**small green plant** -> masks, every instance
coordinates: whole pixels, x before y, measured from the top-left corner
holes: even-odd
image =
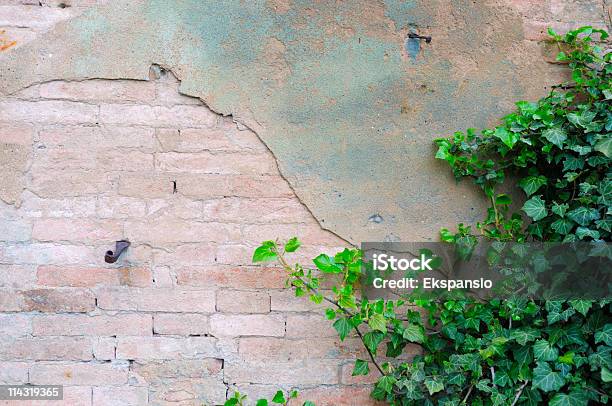
[[[610,300],[541,301],[523,297],[506,300],[476,301],[465,296],[453,300],[424,300],[407,295],[396,300],[369,300],[356,293],[364,276],[361,250],[346,249],[332,256],[321,254],[313,260],[314,268],[290,263],[286,257],[300,248],[298,239],[294,238],[283,244],[268,240],[255,250],[253,262],[276,261],[287,271],[287,285],[293,288],[297,296],[308,296],[313,302],[327,304],[325,314],[343,341],[350,333],[360,337],[368,357],[355,360],[353,375],[366,375],[376,370],[380,376],[372,391],[372,397],[392,405],[537,405],[568,406],[607,403],[612,392],[612,321]],[[551,31],[552,41],[560,46],[559,61],[566,62],[572,73],[572,82],[559,85],[546,97],[536,103],[518,102],[516,112],[505,117],[502,125],[477,134],[475,130],[455,134],[451,139],[439,139],[436,157],[449,163],[457,179],[472,178],[492,203],[485,220],[477,225],[479,233],[475,236],[469,226],[459,225],[457,232],[442,229],[441,240],[455,245],[458,253],[467,256],[482,239],[497,242],[611,240],[612,167],[611,54],[603,52],[593,41],[594,33],[606,40],[607,32],[584,27],[561,36]],[[526,196],[522,209],[529,221],[513,210],[511,194],[498,192],[513,178]],[[419,344],[424,351],[409,362],[397,359],[409,343]],[[331,294],[325,296],[320,289],[323,278],[332,284]]]
[[[294,390],[287,393],[282,392],[284,391],[279,390],[275,394],[272,400],[264,399],[260,399],[256,401],[256,406],[262,406],[277,405],[288,406],[290,403],[290,401],[296,399],[298,395],[298,391]],[[224,406],[243,406],[247,400],[247,396],[240,393],[241,392],[236,391],[224,404]],[[301,406],[315,406],[313,402],[309,401],[305,401]]]

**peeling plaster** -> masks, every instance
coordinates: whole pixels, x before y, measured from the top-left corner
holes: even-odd
[[[511,107],[514,100],[544,95],[546,83],[556,82],[560,69],[544,63],[539,46],[524,40],[519,15],[502,0],[325,1],[305,0],[248,1],[230,0],[222,2],[187,0],[178,2],[121,0],[90,9],[78,18],[62,23],[41,39],[5,54],[0,60],[0,94],[8,95],[35,83],[57,79],[78,80],[91,78],[148,80],[149,65],[157,64],[171,71],[181,80],[181,92],[201,99],[216,112],[229,116],[253,129],[273,152],[283,175],[323,227],[352,242],[387,239],[424,240],[435,238],[438,228],[481,218],[484,205],[478,201],[477,194],[468,184],[456,186],[445,167],[433,159],[432,139],[469,127],[483,127]],[[405,37],[410,30],[433,37],[431,44],[421,43],[418,54],[408,55]]]

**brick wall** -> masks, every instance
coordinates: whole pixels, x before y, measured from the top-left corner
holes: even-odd
[[[350,377],[354,356],[366,357],[353,337],[341,343],[315,306],[283,289],[283,272],[250,264],[251,251],[262,239],[299,235],[304,242],[303,261],[346,244],[321,229],[278,172],[274,158],[253,132],[211,112],[197,100],[179,95],[174,77],[154,67],[148,82],[98,80],[42,83],[0,102],[0,202],[0,383],[65,384],[66,405],[221,404],[236,387],[254,397],[270,395],[279,388],[300,388],[306,398],[328,405],[368,405],[368,379]],[[78,14],[97,1],[39,1],[0,0],[0,44],[18,41],[8,51],[33,39],[59,22]],[[514,1],[509,2],[523,15],[527,42],[541,39],[547,24],[562,29],[588,22],[605,27],[608,9],[603,1]],[[134,243],[116,265],[104,264],[103,253],[122,237]]]

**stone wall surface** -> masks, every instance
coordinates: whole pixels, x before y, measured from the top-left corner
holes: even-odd
[[[279,269],[251,265],[252,249],[264,239],[300,236],[305,246],[294,260],[306,263],[321,251],[330,253],[363,236],[412,238],[432,236],[438,225],[431,222],[428,206],[446,204],[444,194],[420,204],[394,196],[388,206],[342,199],[346,190],[370,191],[376,184],[363,184],[363,166],[350,166],[351,148],[370,148],[372,144],[350,143],[353,116],[319,128],[313,126],[353,110],[391,115],[388,126],[372,117],[365,121],[381,126],[354,135],[360,140],[378,133],[380,149],[400,146],[409,157],[431,155],[430,146],[420,147],[432,134],[417,135],[425,119],[439,132],[472,121],[487,123],[519,96],[538,97],[549,83],[563,76],[563,68],[549,63],[551,52],[539,42],[549,24],[562,31],[585,23],[607,26],[610,8],[603,1],[500,1],[415,4],[420,29],[433,34],[433,49],[423,49],[414,62],[403,50],[406,29],[398,18],[403,2],[387,2],[388,16],[374,14],[365,32],[321,18],[322,34],[338,39],[334,44],[319,43],[317,35],[304,36],[304,52],[349,43],[348,54],[365,41],[375,54],[402,64],[401,73],[426,70],[431,62],[438,79],[425,75],[407,80],[387,99],[374,88],[375,99],[361,94],[361,87],[385,79],[371,76],[365,83],[347,81],[328,96],[328,111],[316,110],[303,99],[287,98],[298,90],[291,78],[299,67],[297,38],[266,41],[266,57],[251,64],[264,67],[267,97],[251,93],[253,106],[242,99],[256,87],[237,88],[241,79],[223,74],[223,66],[216,67],[220,82],[197,74],[178,48],[165,49],[162,60],[129,57],[131,43],[149,44],[148,38],[126,38],[111,45],[124,49],[124,58],[99,59],[108,45],[89,37],[93,49],[61,49],[84,39],[61,42],[65,33],[86,35],[73,27],[98,25],[102,37],[110,35],[98,7],[117,7],[110,2],[90,0],[56,1],[0,0],[0,79],[0,227],[0,383],[63,384],[66,405],[222,404],[235,388],[255,397],[273,394],[278,388],[299,388],[303,397],[324,405],[368,405],[369,380],[351,378],[353,358],[366,356],[354,336],[341,343],[318,307],[284,289],[284,275]],[[465,192],[465,204],[440,221],[449,226],[474,204],[470,189],[453,189],[436,165],[414,166],[407,162],[408,169],[443,178],[433,189],[451,195]],[[446,54],[453,34],[466,33],[486,49],[465,54]],[[415,193],[435,195],[417,172],[386,174]],[[457,107],[457,99],[466,101],[483,86],[470,87],[473,80],[492,80],[493,85],[475,104],[493,100],[490,106]],[[116,265],[104,264],[103,253],[124,237],[133,243]],[[307,2],[271,1],[265,6],[282,16]],[[494,18],[501,26],[464,27],[469,11],[473,20]],[[160,20],[155,40],[183,35]],[[414,227],[416,216],[424,225],[400,235],[392,223]],[[319,80],[318,91],[337,82],[338,75]],[[499,64],[479,74],[486,58],[494,58]],[[345,91],[361,100],[333,100]],[[32,62],[52,54],[64,61]],[[184,38],[195,53],[205,46]],[[492,55],[493,44],[504,44],[500,55]],[[400,203],[407,204],[394,214],[385,214]],[[203,98],[210,107],[178,90]],[[340,128],[340,138],[324,138]],[[291,92],[283,94],[284,82],[290,82]],[[441,72],[454,71],[447,83]],[[238,47],[248,61],[249,49]],[[156,63],[175,71],[182,81]],[[437,93],[461,95],[446,99]],[[482,216],[476,209],[466,218]],[[325,151],[326,156],[312,155],[315,150]],[[273,110],[260,104],[271,100]],[[351,170],[361,174],[349,181]],[[382,3],[370,2],[373,12]],[[215,34],[203,29],[202,38]],[[374,38],[387,45],[373,46]],[[346,19],[354,24],[357,13]],[[419,350],[410,348],[406,358]],[[139,47],[137,57],[147,53]]]

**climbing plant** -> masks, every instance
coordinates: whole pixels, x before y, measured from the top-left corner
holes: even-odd
[[[369,300],[357,293],[364,276],[364,260],[361,250],[348,248],[332,256],[321,254],[313,260],[313,267],[292,264],[288,257],[300,247],[299,239],[294,238],[286,242],[266,241],[254,251],[253,262],[276,261],[287,271],[287,285],[294,289],[296,296],[308,296],[313,302],[327,305],[325,313],[342,340],[351,335],[361,338],[366,356],[355,361],[353,375],[378,374],[371,396],[393,405],[535,405],[568,406],[607,403],[612,392],[612,320],[610,300],[536,300],[525,296],[508,299],[475,300],[467,296],[441,300],[421,299],[409,294],[395,300]],[[595,36],[605,41],[607,32],[584,27],[561,36],[550,30],[551,41],[559,47],[558,61],[569,65],[572,81],[557,86],[538,102],[517,102],[517,111],[503,118],[502,125],[479,132],[472,129],[435,141],[438,147],[436,157],[448,163],[457,179],[471,178],[491,202],[486,218],[474,228],[460,224],[455,233],[443,228],[440,239],[456,246],[459,252],[469,253],[482,241],[507,242],[550,241],[554,242],[607,241],[611,240],[612,172],[610,162],[612,155],[612,66],[609,55],[595,41]],[[408,361],[400,357],[410,343],[420,344],[423,352]],[[324,278],[332,286],[330,295],[319,289]],[[523,201],[520,211],[513,210],[512,200],[518,196]],[[517,193],[499,191],[511,189],[516,184]]]

